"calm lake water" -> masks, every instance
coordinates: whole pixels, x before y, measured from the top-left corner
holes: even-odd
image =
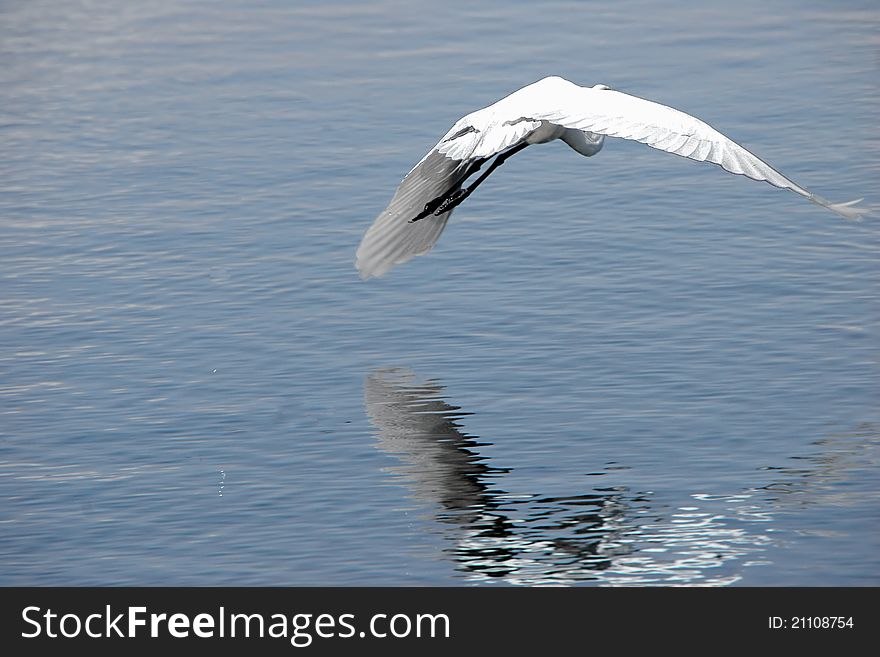
[[[617,139],[588,161],[559,143],[529,149],[509,162],[458,210],[434,251],[367,283],[352,268],[356,244],[404,175],[459,117],[550,73],[590,86],[600,82],[692,112],[759,154],[800,184],[834,201],[879,203],[880,15],[876,2],[677,3],[485,2],[71,2],[33,0],[0,10],[0,584],[359,585],[880,585],[879,221],[848,222],[788,192]]]

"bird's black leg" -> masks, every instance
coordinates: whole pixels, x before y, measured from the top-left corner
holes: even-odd
[[[441,205],[447,202],[460,191],[453,187],[443,194],[428,202],[424,207],[423,211],[408,222],[411,223],[418,221],[432,214],[441,214],[437,210]],[[465,180],[479,170],[484,163],[491,158],[479,158],[471,163],[460,180]]]
[[[432,213],[438,216],[453,209],[461,203],[493,172],[511,156],[528,146],[528,142],[522,142],[497,156],[489,168],[475,180],[473,184],[466,188],[459,189],[451,193],[447,193],[446,197],[439,203]]]

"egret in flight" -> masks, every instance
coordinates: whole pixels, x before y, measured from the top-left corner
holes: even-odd
[[[583,156],[592,156],[602,149],[606,136],[635,140],[657,149],[692,159],[717,164],[727,171],[790,190],[848,219],[857,219],[869,209],[855,206],[861,199],[844,203],[831,203],[795,183],[750,152],[697,118],[667,106],[623,93],[600,84],[592,87],[583,87],[556,76],[544,78],[517,91],[489,106],[469,114],[457,121],[437,144],[403,179],[390,203],[366,232],[356,253],[356,265],[362,278],[382,275],[393,266],[428,252],[438,239],[453,209],[464,201],[493,171],[510,157],[528,146],[560,139]],[[466,188],[464,183],[494,156],[494,161]]]

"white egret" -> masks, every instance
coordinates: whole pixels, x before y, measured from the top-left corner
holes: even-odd
[[[667,106],[616,91],[604,85],[582,87],[554,75],[524,87],[491,105],[469,114],[457,121],[441,140],[404,178],[388,206],[376,219],[364,236],[356,254],[356,265],[362,278],[381,275],[394,266],[429,251],[438,239],[453,209],[509,157],[529,145],[560,139],[582,155],[591,156],[601,150],[606,136],[635,140],[661,150],[695,160],[717,164],[727,171],[790,190],[846,218],[855,219],[868,212],[868,208],[854,207],[861,199],[844,203],[831,203],[793,182],[753,154],[697,118]],[[463,187],[464,182],[494,156],[494,162],[468,187]]]

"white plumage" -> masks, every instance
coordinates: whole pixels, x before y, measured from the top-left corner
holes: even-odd
[[[376,219],[364,236],[356,254],[356,265],[363,278],[382,275],[393,266],[429,251],[439,237],[457,201],[447,209],[439,201],[460,190],[476,164],[497,155],[502,159],[510,149],[561,139],[581,154],[591,157],[601,149],[606,136],[635,140],[661,150],[695,160],[714,163],[728,171],[790,190],[846,218],[855,219],[868,212],[867,208],[853,207],[862,200],[833,204],[799,186],[753,154],[697,118],[663,105],[613,90],[603,85],[582,87],[559,77],[547,77],[457,121],[438,143],[405,177],[388,206]],[[437,211],[428,212],[426,205],[437,200]]]

